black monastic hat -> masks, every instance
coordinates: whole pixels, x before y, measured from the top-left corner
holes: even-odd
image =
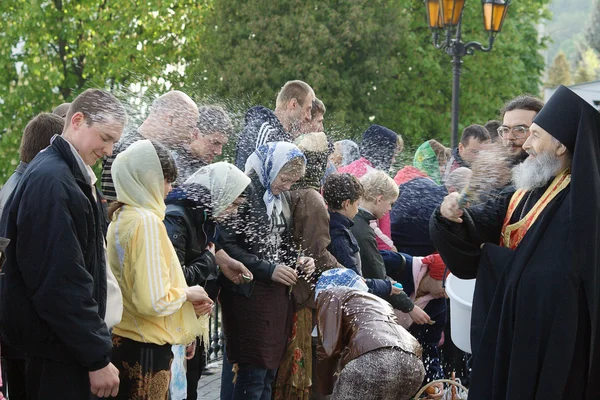
[[[598,119],[600,115],[595,108],[572,91],[566,87],[561,85],[552,96],[532,121],[549,133],[563,144],[573,153],[575,150],[576,141],[581,123],[587,125],[586,120],[591,120]]]

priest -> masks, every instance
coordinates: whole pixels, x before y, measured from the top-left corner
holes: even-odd
[[[561,86],[534,119],[529,136],[523,147],[529,156],[513,170],[513,186],[485,204],[460,209],[458,193],[449,194],[431,217],[430,230],[432,239],[449,269],[459,278],[468,279],[476,278],[471,325],[471,343],[473,358],[469,399],[600,399],[600,385],[596,380],[600,375],[600,346],[598,329],[600,288],[600,113],[568,88]]]

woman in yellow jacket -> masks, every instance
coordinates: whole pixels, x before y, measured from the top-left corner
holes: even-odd
[[[107,236],[108,261],[123,293],[123,316],[121,322],[114,327],[112,361],[120,372],[119,399],[167,399],[170,379],[170,366],[172,359],[171,345],[192,343],[196,336],[201,336],[207,331],[208,315],[214,305],[200,286],[188,287],[177,257],[163,223],[166,208],[164,199],[177,175],[175,163],[168,150],[159,144],[141,140],[133,144],[126,150],[118,155],[112,166],[112,174],[118,201],[109,208],[110,224]],[[204,315],[199,320],[196,315]]]

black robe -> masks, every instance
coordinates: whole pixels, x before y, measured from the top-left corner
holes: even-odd
[[[594,389],[588,388],[587,375],[589,364],[590,321],[580,268],[572,262],[573,257],[570,240],[572,235],[570,187],[566,187],[549,203],[514,251],[498,245],[502,226],[513,191],[509,190],[485,204],[466,211],[463,224],[455,224],[444,219],[436,209],[430,222],[431,237],[448,267],[457,277],[465,279],[477,278],[471,324],[471,343],[473,359],[469,399],[509,400],[522,399],[573,399],[596,398]],[[522,200],[511,218],[511,224],[517,221],[530,210],[546,189],[542,188],[532,192]]]

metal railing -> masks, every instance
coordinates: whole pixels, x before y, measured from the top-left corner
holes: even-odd
[[[210,317],[209,322],[209,343],[207,353],[207,358],[208,363],[214,362],[223,359],[223,332],[221,328],[220,313],[220,307],[217,301],[215,305],[213,312]]]

